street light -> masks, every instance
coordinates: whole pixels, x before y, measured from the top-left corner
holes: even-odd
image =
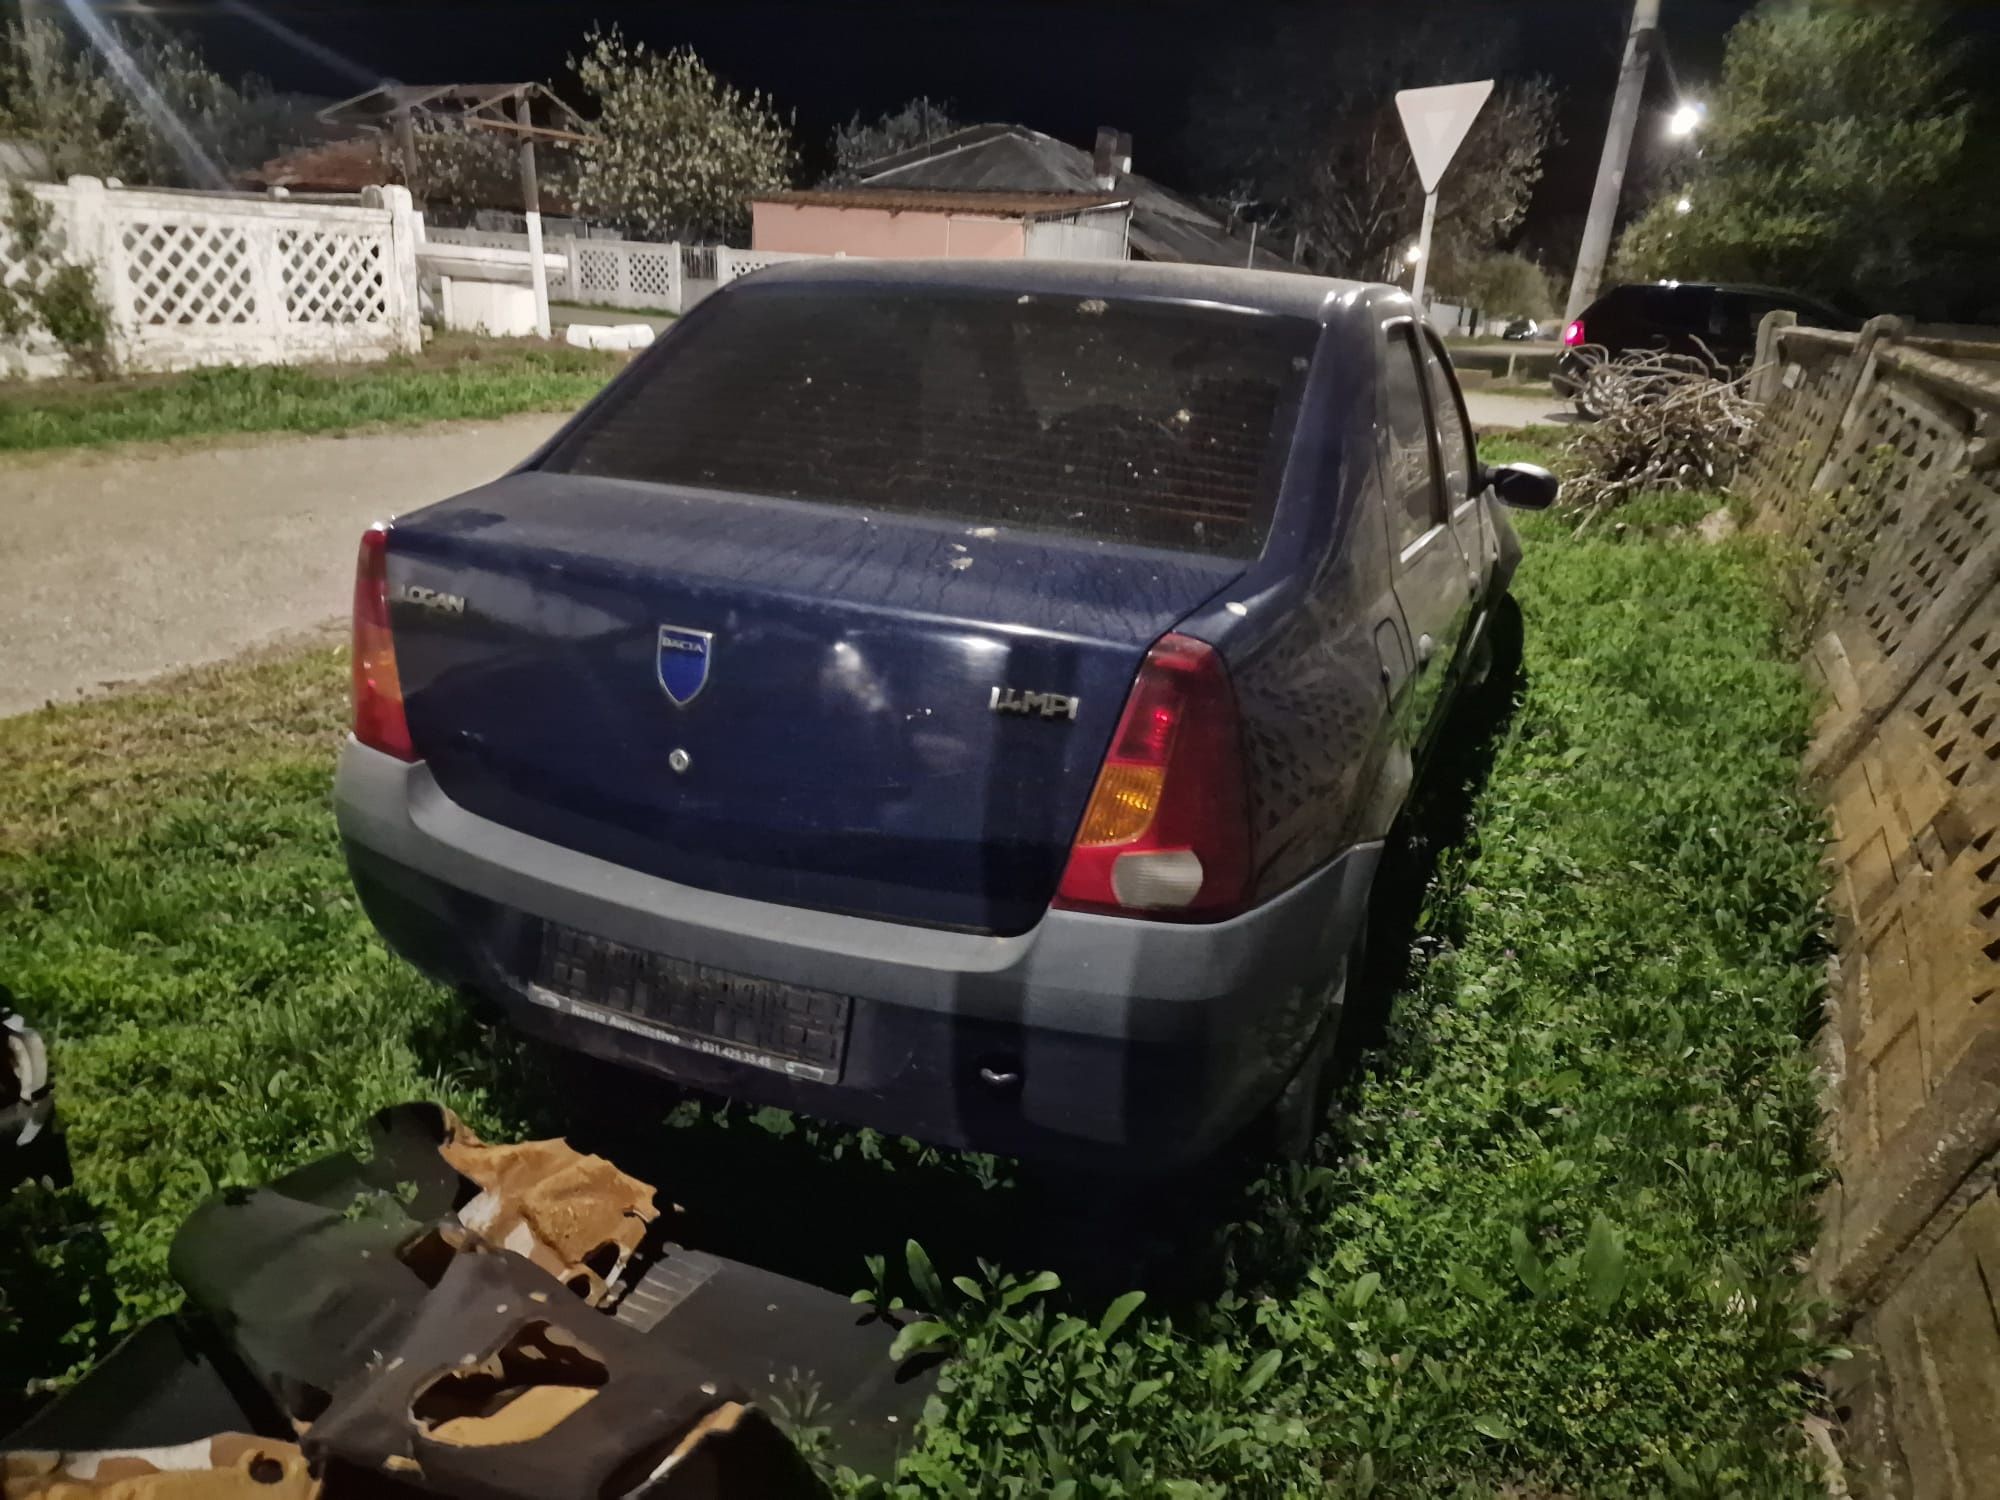
[[[1683,102],[1670,116],[1667,127],[1668,134],[1674,139],[1685,139],[1701,126],[1705,118],[1706,110],[1704,105],[1693,102]]]
[[[1692,202],[1689,196],[1683,195],[1676,200],[1675,210],[1678,215],[1685,215],[1691,212]]]
[[[1414,266],[1423,258],[1423,252],[1420,245],[1413,244],[1405,252],[1404,259],[1407,264]]]

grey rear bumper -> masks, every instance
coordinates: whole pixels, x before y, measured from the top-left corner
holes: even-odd
[[[498,1000],[524,1029],[709,1090],[945,1143],[1017,1154],[1115,1157],[1163,1164],[1204,1154],[1243,1126],[1280,1088],[1314,1033],[1361,924],[1380,846],[1358,846],[1279,897],[1230,922],[1188,926],[1051,910],[1033,930],[1009,938],[943,931],[747,900],[636,872],[481,819],[448,800],[423,764],[409,765],[349,741],[341,755],[335,795],[339,825],[362,902],[391,945],[431,974]],[[699,1051],[616,1016],[553,1009],[527,980],[544,920],[625,945],[754,978],[853,998],[846,1054],[838,1082],[814,1082]]]

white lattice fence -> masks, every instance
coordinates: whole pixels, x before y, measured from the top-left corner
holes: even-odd
[[[719,287],[738,278],[777,263],[828,257],[805,252],[785,252],[765,250],[745,250],[720,245],[716,250],[716,281]]]
[[[189,221],[177,216],[132,220],[120,230],[127,295],[133,323],[144,330],[159,327],[210,327],[257,322],[257,270],[253,263],[249,232],[243,226]]]
[[[551,279],[550,295],[553,300],[589,305],[679,313],[683,307],[683,254],[702,247],[683,247],[677,243],[567,237],[549,240],[546,248],[567,258],[570,266],[566,278]],[[428,237],[435,242],[496,246],[526,251],[526,235],[484,230],[432,230]]]
[[[68,258],[91,266],[110,313],[113,357],[126,370],[172,370],[202,365],[278,363],[376,358],[421,348],[415,265],[415,222],[406,191],[376,188],[349,206],[238,196],[111,189],[92,179],[78,177],[66,185],[35,190],[53,211]],[[29,374],[52,373],[49,360],[33,347],[7,351],[15,368]],[[0,253],[10,278],[23,274],[17,262]]]
[[[0,285],[14,291],[44,281],[53,265],[69,254],[69,234],[65,219],[59,212],[40,245],[32,249],[17,241],[7,224],[0,221]],[[27,332],[19,346],[7,349],[7,367],[18,373],[39,376],[60,374],[66,366],[57,343],[38,329]],[[37,195],[47,203],[54,190],[38,190]]]
[[[387,323],[393,313],[389,282],[390,250],[386,237],[337,236],[311,230],[286,228],[279,231],[278,247],[288,315],[294,323],[339,325]]]

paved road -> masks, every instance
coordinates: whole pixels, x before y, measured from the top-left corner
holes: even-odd
[[[1465,391],[1468,413],[1475,427],[1482,430],[1538,425],[1570,425],[1577,420],[1571,408],[1551,395],[1531,396],[1484,391],[1472,386]]]
[[[499,474],[555,430],[560,415],[536,414],[498,421],[338,438],[283,439],[212,448],[35,458],[0,464],[0,716],[226,656],[347,613],[356,540],[369,521],[443,497]],[[1470,416],[1481,430],[1574,419],[1552,399],[1473,391],[1466,392]]]
[[[502,420],[337,438],[285,439],[215,448],[19,460],[0,467],[0,716],[229,655],[348,612],[356,544],[366,524],[496,477],[556,429],[560,414],[536,414]]]
[[[674,320],[671,316],[620,309],[557,304],[551,307],[551,323],[558,331],[572,324],[586,324],[612,326],[636,323],[644,324],[658,331],[671,326]]]

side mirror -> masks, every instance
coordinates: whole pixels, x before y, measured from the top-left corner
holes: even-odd
[[[1497,500],[1510,507],[1525,510],[1544,510],[1552,506],[1558,497],[1559,481],[1550,471],[1537,465],[1525,463],[1510,463],[1487,469],[1485,477]]]

